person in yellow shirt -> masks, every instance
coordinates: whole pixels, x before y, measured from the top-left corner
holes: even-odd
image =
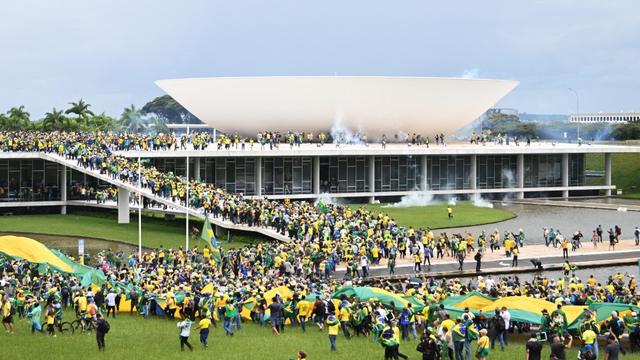
[[[479,331],[480,336],[477,341],[477,346],[478,344],[476,355],[477,359],[482,360],[486,360],[489,354],[489,344],[490,346],[489,338],[487,335],[487,329],[483,329]]]
[[[200,343],[205,347],[203,348],[208,348],[208,344],[209,328],[210,328],[212,323],[210,318],[203,315],[201,320],[200,320],[196,329],[200,329]]]
[[[54,332],[55,326],[54,328],[55,322],[55,310],[53,307],[47,306],[46,315],[47,329],[47,333],[51,336],[55,337],[55,330]]]
[[[329,339],[331,347],[331,351],[335,351],[337,350],[336,345],[336,340],[339,330],[340,326],[340,322],[336,317],[336,316],[332,314],[330,315],[329,315],[326,321],[328,332]]]
[[[296,305],[298,321],[300,324],[302,331],[305,332],[306,330],[306,323],[307,317],[309,313],[310,307],[310,303],[304,299],[307,298],[303,295],[302,295],[299,302]]]
[[[340,307],[339,315],[339,319],[341,324],[341,327],[346,338],[350,339],[349,325],[350,323],[352,309],[347,305]]]

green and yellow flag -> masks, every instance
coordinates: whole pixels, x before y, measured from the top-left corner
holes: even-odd
[[[207,217],[205,217],[205,221],[201,232],[201,239],[208,243],[209,244],[214,234],[212,227]]]

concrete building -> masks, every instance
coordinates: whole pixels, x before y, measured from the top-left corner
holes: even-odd
[[[190,177],[251,197],[267,197],[275,199],[313,199],[324,195],[356,201],[394,201],[405,195],[420,193],[441,196],[500,198],[507,196],[518,198],[545,196],[565,197],[590,194],[610,195],[616,187],[611,181],[612,153],[640,153],[638,146],[534,143],[530,146],[454,143],[439,147],[432,143],[430,147],[391,143],[384,148],[379,143],[363,144],[324,145],[306,144],[292,148],[282,143],[279,149],[269,150],[258,145],[221,150],[212,145],[205,150],[149,151],[126,151],[119,154],[135,159],[139,158],[162,171]],[[157,82],[173,97],[204,122],[227,133],[245,132],[254,137],[257,130],[290,131],[328,130],[335,122],[335,112],[341,113],[343,124],[378,135],[394,133],[398,129],[430,136],[440,133],[450,133],[470,122],[493,105],[518,83],[512,81],[416,78],[310,78],[190,79]],[[122,199],[128,199],[135,188],[93,171],[75,166],[74,162],[52,154],[0,152],[0,208],[53,208],[65,212],[68,206],[88,206],[87,197],[79,188],[117,186]],[[585,180],[585,157],[589,154],[604,154],[604,183],[590,186]],[[118,208],[121,222],[128,221],[129,201],[119,201]],[[142,196],[179,210],[186,209],[143,192]]]
[[[640,112],[622,112],[620,113],[589,113],[571,114],[569,120],[570,122],[577,123],[599,123],[622,124],[630,122],[640,122]]]

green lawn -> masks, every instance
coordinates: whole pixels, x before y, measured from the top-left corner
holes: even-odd
[[[132,215],[129,224],[117,224],[117,214],[101,212],[78,212],[65,215],[54,214],[50,215],[16,215],[0,217],[0,231],[7,232],[19,232],[52,234],[63,235],[69,235],[81,237],[92,237],[138,244],[138,215]],[[142,237],[143,245],[149,247],[176,247],[185,243],[185,219],[166,220],[160,215],[151,213],[143,215],[142,226]],[[267,240],[263,236],[246,233],[232,233],[231,242],[226,241],[226,236],[219,237],[219,243],[225,248],[245,246],[250,243]],[[197,219],[190,219],[190,227],[202,228],[202,221]]]
[[[622,189],[624,197],[640,198],[640,154],[620,154],[616,153],[612,155],[612,182],[618,189]],[[585,170],[595,170],[600,171],[604,170],[604,154],[586,154]],[[588,178],[588,185],[604,185],[604,178]]]
[[[111,329],[106,338],[107,352],[98,353],[94,334],[77,334],[53,338],[40,334],[32,335],[27,320],[16,320],[17,331],[12,335],[0,331],[0,346],[7,359],[17,360],[24,359],[120,359],[173,359],[177,358],[194,359],[262,359],[273,360],[294,358],[298,351],[303,350],[308,354],[308,359],[343,359],[347,360],[368,359],[383,359],[383,350],[381,346],[367,338],[357,338],[347,341],[340,333],[337,339],[337,352],[331,353],[326,332],[321,333],[309,324],[307,332],[303,333],[298,329],[287,328],[284,334],[277,336],[272,335],[269,329],[245,323],[240,331],[232,337],[226,337],[220,325],[217,329],[212,329],[209,338],[209,348],[205,349],[199,344],[197,332],[193,326],[190,342],[196,349],[191,353],[180,353],[176,322],[165,319],[151,319],[145,320],[136,316],[123,315],[115,319],[109,319]],[[496,349],[490,354],[489,359],[524,359],[524,343],[511,343],[503,353]],[[413,359],[420,359],[420,354],[415,350],[416,342],[401,342],[400,351]],[[577,344],[568,353],[568,359],[576,359]],[[549,346],[544,346],[542,358],[549,359]],[[635,356],[626,356],[625,359],[631,359]]]
[[[503,221],[515,217],[513,213],[500,209],[475,207],[471,202],[466,201],[464,202],[459,202],[454,206],[453,219],[448,219],[447,209],[448,205],[444,203],[425,206],[400,208],[396,207],[385,207],[386,204],[354,204],[349,207],[356,209],[362,206],[375,213],[385,213],[402,225],[417,228],[423,228],[427,227],[434,228],[456,227]]]

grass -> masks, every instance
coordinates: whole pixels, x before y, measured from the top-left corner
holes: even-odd
[[[471,202],[458,202],[453,208],[453,219],[448,219],[447,209],[448,205],[445,203],[429,205],[425,206],[400,208],[396,207],[385,207],[386,204],[355,204],[349,206],[355,210],[361,206],[375,213],[381,212],[386,214],[397,221],[399,225],[409,226],[416,228],[441,228],[466,226],[503,221],[515,217],[513,213],[500,209],[475,207]]]
[[[616,185],[618,189],[623,189],[623,197],[640,198],[640,155],[631,153],[627,154],[621,153],[614,153],[612,156],[612,184]],[[587,154],[586,159],[585,168],[588,170],[604,171],[604,154]],[[587,184],[592,185],[604,185],[604,178],[587,178]]]
[[[129,224],[117,224],[117,214],[106,212],[78,212],[65,215],[54,214],[48,215],[16,215],[0,217],[0,229],[4,232],[15,232],[38,233],[98,238],[121,241],[134,244],[138,243],[138,215],[132,215]],[[178,218],[171,220],[166,220],[161,216],[151,213],[143,215],[142,224],[142,241],[144,246],[156,248],[160,246],[169,247],[176,247],[184,244],[185,238],[185,220]],[[265,237],[248,233],[232,233],[231,242],[226,242],[226,236],[220,238],[219,242],[223,248],[241,247],[251,243],[266,241]],[[190,219],[190,227],[202,228],[202,221],[197,219]]]
[[[12,360],[31,359],[67,360],[88,358],[95,359],[173,359],[178,357],[192,359],[283,359],[294,358],[298,351],[303,350],[308,354],[308,359],[354,360],[359,359],[383,359],[383,348],[367,338],[354,338],[348,342],[340,333],[337,339],[337,351],[333,353],[329,351],[329,342],[326,332],[321,333],[309,324],[306,334],[297,329],[287,328],[283,335],[273,336],[269,330],[247,322],[233,337],[225,337],[221,325],[211,330],[209,337],[209,348],[205,349],[199,344],[197,331],[192,328],[190,341],[195,350],[191,353],[180,353],[176,322],[165,319],[152,318],[147,320],[126,314],[114,319],[108,319],[112,329],[106,337],[107,352],[98,353],[94,334],[77,334],[52,338],[41,334],[31,335],[29,323],[25,320],[16,320],[16,330],[15,334],[0,333],[0,344],[2,344],[2,353]],[[521,341],[509,345],[503,353],[496,349],[490,353],[489,359],[524,359],[524,345]],[[420,359],[420,354],[415,350],[417,342],[401,342],[400,351],[414,359]],[[568,359],[576,359],[577,344],[568,353]],[[549,359],[549,348],[546,344],[541,355],[543,359]],[[625,359],[633,359],[632,355]]]

